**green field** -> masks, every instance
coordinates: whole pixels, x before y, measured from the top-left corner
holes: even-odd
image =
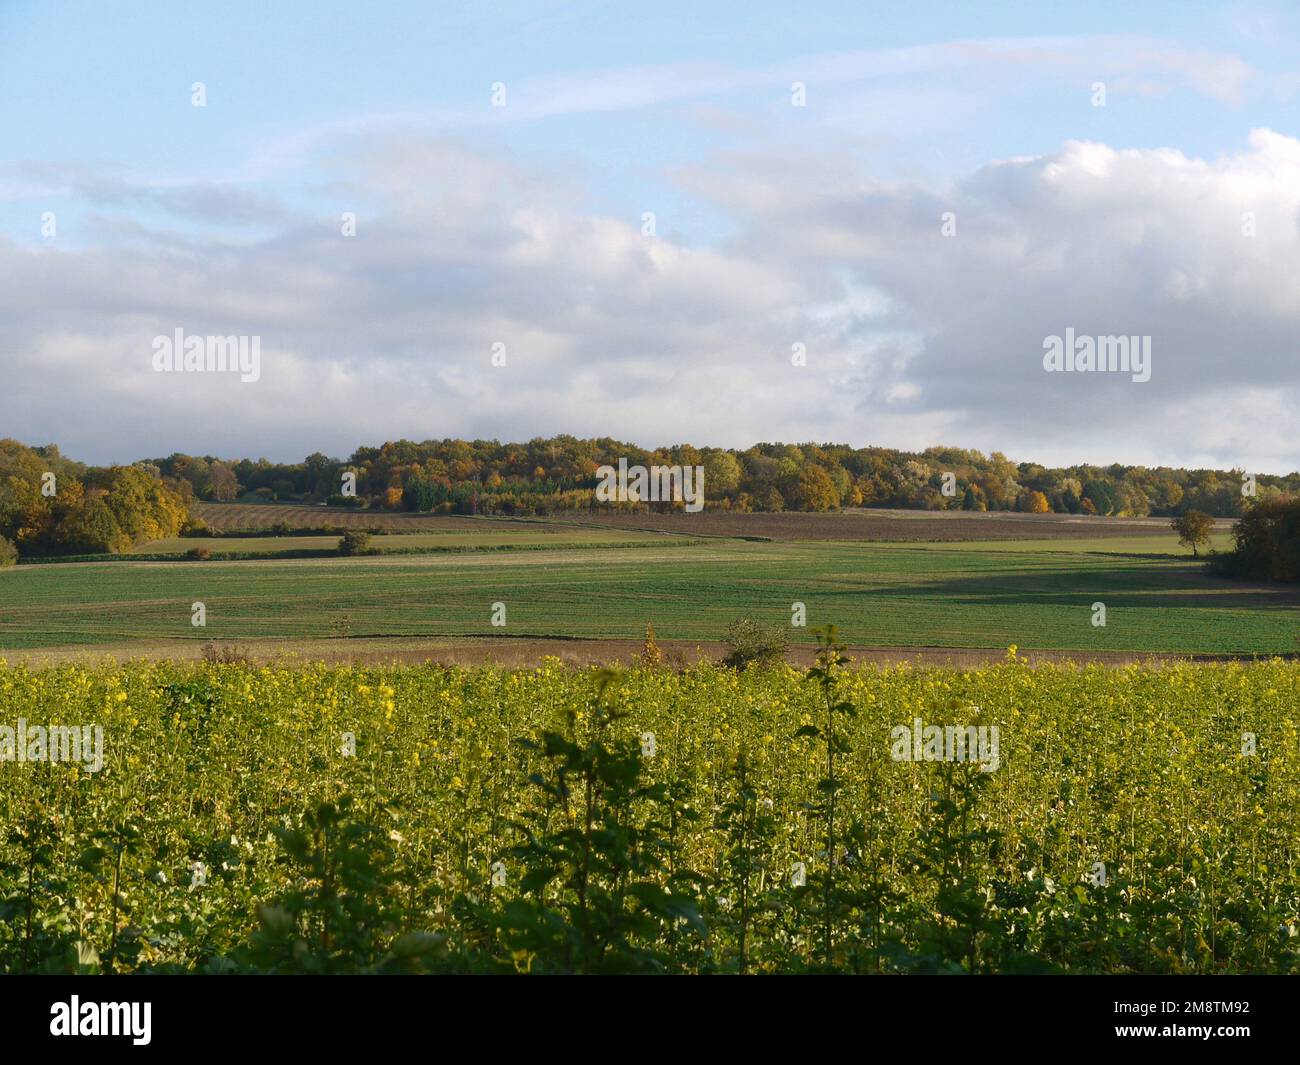
[[[788,626],[794,601],[807,604],[808,629],[792,629],[794,642],[807,642],[810,628],[832,621],[847,641],[858,646],[1047,649],[1184,653],[1294,653],[1300,628],[1300,592],[1240,585],[1208,576],[1167,534],[1126,538],[948,543],[749,542],[721,539],[696,544],[659,536],[653,545],[609,549],[620,541],[604,530],[567,529],[566,535],[591,535],[607,546],[512,550],[364,558],[189,562],[117,562],[18,567],[0,574],[0,649],[194,640],[273,640],[311,637],[466,636],[532,638],[639,638],[652,622],[660,639],[718,640],[733,619],[744,616]],[[440,542],[491,545],[501,536],[528,536],[492,529],[434,534]],[[505,628],[489,623],[494,602],[507,604]],[[191,605],[206,604],[206,627],[191,626]],[[1093,603],[1106,605],[1106,627],[1092,625]],[[423,533],[391,538],[408,543]]]
[[[654,544],[664,541],[664,535],[633,531],[533,524],[485,522],[482,530],[451,529],[438,531],[372,535],[370,542],[371,549],[379,552],[493,550],[530,547],[566,547],[571,545]],[[337,547],[339,535],[235,536],[204,538],[171,538],[144,542],[131,553],[141,555],[182,555],[195,548],[206,548],[212,555],[260,553],[269,555],[286,551],[331,551]]]

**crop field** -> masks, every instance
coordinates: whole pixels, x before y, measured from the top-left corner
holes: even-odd
[[[133,643],[447,636],[513,639],[640,639],[648,622],[664,640],[715,641],[738,616],[789,627],[795,602],[806,606],[808,627],[789,629],[794,643],[808,643],[810,629],[833,619],[851,645],[870,647],[1022,648],[1179,654],[1294,654],[1300,625],[1300,592],[1283,586],[1257,587],[1215,579],[1177,550],[1171,534],[1123,540],[926,543],[688,541],[670,536],[651,546],[570,545],[564,550],[490,551],[382,557],[212,562],[113,562],[19,567],[0,573],[0,650],[109,645],[128,652]],[[191,624],[194,602],[205,605],[205,625]],[[504,603],[503,624],[493,624],[493,603]],[[1105,605],[1105,625],[1093,624],[1097,602]]]
[[[268,530],[279,522],[294,528],[318,528],[328,525],[341,529],[362,528],[381,528],[388,531],[436,531],[442,529],[472,530],[481,527],[483,519],[450,515],[439,516],[293,504],[251,504],[198,502],[194,507],[196,514],[216,530]]]
[[[633,530],[535,526],[526,524],[479,523],[474,527],[455,526],[436,530],[373,535],[369,547],[379,553],[390,552],[497,550],[515,548],[655,544],[663,541],[664,535]],[[284,536],[251,536],[200,538],[176,537],[142,543],[130,553],[145,555],[169,554],[180,556],[195,548],[203,548],[215,556],[226,554],[272,554],[285,551],[334,551],[339,538],[327,535]]]
[[[500,532],[528,530],[547,532],[574,527],[617,530],[645,530],[682,535],[782,540],[957,541],[1002,539],[1090,539],[1168,534],[1167,518],[1100,518],[1083,515],[953,511],[945,512],[869,509],[824,513],[730,513],[707,509],[699,513],[610,513],[599,511],[567,512],[548,517],[516,518],[413,514],[291,504],[196,503],[196,512],[216,531],[263,530],[281,522],[293,528],[377,528],[393,532],[484,531],[486,527]],[[1216,531],[1226,533],[1232,522],[1223,519],[1215,522]]]
[[[334,551],[333,535],[233,535],[146,542],[135,559],[16,566],[0,574],[0,973],[66,973],[1300,973],[1300,729],[1300,588],[1220,580],[1188,556],[1162,521],[1116,525],[1017,518],[770,515],[705,527],[656,516],[608,522],[430,518],[374,536],[364,557],[276,558],[283,551]],[[720,637],[740,617],[783,628],[794,642],[786,664],[725,669]],[[815,642],[832,621],[858,662]],[[646,626],[653,625],[664,654],[638,661]],[[1252,662],[1180,662],[1177,657],[1252,657]],[[181,558],[195,546],[213,552],[206,562]]]
[[[829,661],[822,675],[789,669],[568,670],[551,661],[536,669],[271,669],[162,663],[118,667],[0,670],[5,724],[92,726],[78,760],[7,762],[0,773],[0,971],[89,972],[798,972],[914,972],[1293,973],[1300,969],[1300,735],[1300,664],[1168,665],[1157,668],[1025,667],[1012,655],[1001,665],[973,671],[844,668]],[[930,739],[970,726],[965,757],[935,761]]]
[[[982,541],[995,539],[1046,540],[1058,538],[1093,539],[1168,534],[1168,519],[1095,517],[1081,515],[951,511],[943,512],[865,509],[823,513],[731,513],[708,509],[696,514],[677,512],[639,514],[596,512],[555,516],[545,520],[555,523],[569,523],[608,528],[642,529],[683,534],[782,540],[913,541]],[[1223,520],[1215,522],[1216,531],[1226,534],[1232,522]]]

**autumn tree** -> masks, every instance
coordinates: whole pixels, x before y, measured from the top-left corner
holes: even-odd
[[[240,488],[236,476],[230,467],[226,463],[219,461],[210,463],[208,471],[208,481],[211,498],[217,501],[224,502],[234,501],[238,497]]]
[[[1050,512],[1050,506],[1044,493],[1036,490],[1023,490],[1017,498],[1017,507],[1021,512],[1037,514]]]
[[[641,662],[648,668],[656,668],[662,664],[662,653],[656,641],[653,624],[647,623],[646,630],[641,658]]]
[[[25,542],[36,539],[47,530],[49,522],[49,500],[41,494],[42,475],[49,469],[34,450],[14,440],[0,440],[0,534],[21,547]]]
[[[1185,512],[1172,520],[1171,527],[1178,535],[1180,545],[1190,547],[1193,551],[1194,557],[1198,557],[1198,545],[1209,542],[1213,524],[1213,518],[1204,512],[1193,509]]]
[[[793,500],[797,509],[808,511],[826,511],[838,509],[840,505],[840,495],[830,475],[820,466],[806,466],[797,474],[793,494]]]

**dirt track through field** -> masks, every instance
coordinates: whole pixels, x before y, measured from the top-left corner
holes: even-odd
[[[197,639],[110,645],[55,647],[6,653],[3,657],[11,664],[32,666],[141,660],[199,661],[214,648],[235,658],[242,657],[258,665],[292,665],[317,662],[339,665],[373,666],[432,663],[453,666],[495,665],[521,668],[538,666],[547,658],[557,658],[567,666],[631,665],[643,651],[641,640],[592,640],[584,639],[401,637],[386,639],[372,637],[349,639],[299,639],[222,642],[208,645]],[[971,669],[1006,661],[1006,648],[874,647],[849,647],[854,663],[882,666],[902,665]],[[1051,650],[1020,650],[1017,657],[1028,664],[1059,663],[1097,664],[1110,666],[1181,661],[1246,661],[1269,656],[1185,655]],[[728,650],[721,642],[660,640],[664,665],[680,669],[701,661],[719,662]],[[817,650],[809,645],[792,647],[786,659],[796,666],[811,666]]]

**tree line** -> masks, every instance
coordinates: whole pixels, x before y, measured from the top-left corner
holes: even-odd
[[[708,506],[726,511],[828,511],[848,507],[1090,514],[1118,516],[1175,516],[1194,509],[1219,517],[1238,517],[1252,498],[1266,499],[1300,493],[1300,471],[1283,476],[1259,475],[1249,482],[1244,471],[1120,465],[1055,467],[1011,460],[1001,453],[934,446],[921,452],[830,444],[761,443],[747,449],[698,448],[687,443],[651,450],[609,438],[583,439],[561,436],[518,443],[476,440],[398,441],[357,449],[346,460],[316,452],[297,464],[176,454],[148,461],[167,477],[188,483],[196,499],[324,502],[389,510],[439,513],[533,515],[607,508],[594,497],[598,468],[625,458],[630,466],[703,466]],[[355,496],[343,494],[343,473],[355,474]],[[643,510],[648,504],[626,503],[612,506]]]
[[[731,512],[826,511],[856,507],[1173,517],[1196,514],[1240,518],[1233,561],[1217,563],[1231,576],[1297,580],[1296,544],[1300,526],[1300,474],[1248,476],[1244,471],[1119,465],[1055,467],[1012,461],[1001,453],[938,447],[919,452],[829,444],[758,444],[745,450],[695,447],[686,443],[652,451],[609,438],[556,437],[520,443],[447,439],[417,443],[403,440],[358,449],[345,460],[314,452],[298,464],[175,454],[122,466],[93,467],[64,457],[55,444],[32,448],[13,440],[0,440],[0,565],[20,555],[117,553],[151,540],[203,530],[192,509],[195,500],[323,503],[380,510],[495,515],[545,515],[562,512],[677,507],[680,503],[597,503],[595,491],[600,466],[702,466],[708,506]]]
[[[0,440],[0,565],[11,563],[20,555],[119,553],[146,541],[178,535],[186,528],[194,495],[190,484],[166,475],[156,466],[144,463],[125,466],[93,467],[64,458],[56,445],[32,448],[11,439]]]

